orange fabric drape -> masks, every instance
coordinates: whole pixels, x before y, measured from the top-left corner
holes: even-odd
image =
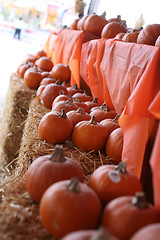
[[[51,55],[51,59],[53,60],[54,64],[61,63],[65,64],[65,65],[69,64],[71,71],[71,85],[75,84],[76,82],[79,88],[80,86],[80,66],[81,52],[82,44],[91,40],[99,38],[98,36],[82,31],[68,29],[61,31],[58,35],[55,48],[52,50]]]
[[[124,42],[113,39],[107,39],[105,40],[96,40],[83,44],[82,48],[81,67],[80,67],[82,76],[89,85],[94,95],[101,94],[104,102],[112,108],[113,107],[117,112],[121,114],[119,121],[124,133],[124,144],[122,156],[123,161],[126,161],[128,168],[140,178],[146,144],[153,126],[154,116],[148,109],[149,105],[153,100],[160,88],[160,83],[159,79],[160,77],[159,60],[160,52],[159,48],[151,46]],[[87,64],[87,68],[83,69],[83,65]],[[96,72],[95,77],[93,77],[93,72]],[[89,49],[87,53],[87,48]],[[85,55],[85,50],[87,54]]]
[[[47,41],[46,41],[44,46],[43,49],[46,53],[47,55],[47,57],[51,57],[52,53],[52,51],[56,48],[56,44],[57,38],[58,37],[57,34],[53,33],[50,33],[49,37],[48,37]]]

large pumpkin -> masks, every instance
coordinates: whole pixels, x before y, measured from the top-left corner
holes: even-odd
[[[73,130],[72,136],[72,140],[75,146],[87,152],[91,151],[96,152],[97,152],[103,149],[105,145],[106,140],[108,135],[107,130],[106,132],[105,127],[100,124],[101,123],[96,122],[94,116],[88,121],[82,121],[76,124]]]
[[[127,240],[131,238],[131,236],[141,228],[147,225],[152,223],[156,223],[160,221],[160,214],[156,208],[147,201],[146,198],[145,194],[143,192],[139,192],[134,196],[127,196],[119,197],[115,199],[108,203],[104,209],[102,217],[102,221],[101,225],[106,228],[115,236],[116,236],[122,240]]]
[[[74,231],[81,230],[89,229],[93,229],[97,228],[100,219],[101,209],[101,204],[99,199],[94,191],[84,183],[79,182],[77,178],[73,178],[70,180],[66,180],[60,181],[56,183],[49,187],[43,195],[40,204],[40,214],[43,226],[56,238],[61,238],[67,234]]]
[[[104,206],[109,202],[115,198],[118,197],[128,195],[132,195],[134,196],[136,192],[141,191],[143,190],[141,182],[139,180],[136,175],[126,169],[126,162],[122,162],[117,165],[118,166],[112,165],[104,165],[97,168],[90,176],[88,184],[97,194],[99,197],[101,201]]]
[[[44,115],[40,121],[38,128],[39,135],[41,138],[49,143],[55,144],[56,143],[63,143],[71,137],[73,126],[71,120],[70,121],[67,117],[64,109],[62,109],[61,113],[53,111],[50,112]]]
[[[90,33],[100,36],[102,31],[104,27],[108,22],[104,17],[99,16],[96,14],[91,14],[91,16],[90,14],[86,20],[85,19],[84,26],[84,30]]]
[[[114,22],[111,22],[105,25],[105,26],[102,31],[101,36],[101,38],[105,38],[110,39],[108,38],[113,38],[119,33],[126,33],[127,31],[126,27],[125,27],[120,23],[116,21],[112,21]]]
[[[32,199],[36,201],[36,202],[40,202],[42,196],[48,187],[52,185],[52,184],[61,180],[66,180],[71,178],[72,177],[78,177],[80,181],[84,181],[84,175],[82,170],[80,166],[75,160],[64,155],[64,150],[62,145],[56,145],[54,150],[51,155],[44,155],[37,158],[31,164],[26,174],[26,182],[25,180],[27,190],[29,193]]]
[[[131,240],[144,240],[142,239],[149,240],[159,240],[160,238],[160,223],[152,223],[154,224],[150,224],[142,228],[135,233],[130,239]]]
[[[141,44],[154,45],[155,45],[156,40],[160,34],[160,24],[149,24],[143,28],[140,32],[137,38],[137,43]]]

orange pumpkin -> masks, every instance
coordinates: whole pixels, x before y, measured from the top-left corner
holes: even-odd
[[[118,123],[118,120],[119,116],[117,113],[117,116],[113,119],[105,119],[100,122],[100,124],[102,124],[106,129],[109,134],[114,130],[120,127]]]
[[[98,122],[100,122],[105,119],[110,119],[108,118],[112,119],[116,117],[115,116],[118,114],[114,111],[111,111],[106,104],[103,104],[99,107],[95,108],[90,111],[90,115],[93,116],[95,116],[95,120]]]
[[[42,49],[43,50],[39,50],[33,55],[36,60],[42,57],[46,57],[47,56],[46,52]]]
[[[86,15],[81,18],[80,19],[77,24],[77,30],[84,30],[84,24],[86,20],[89,16],[90,15]]]
[[[97,97],[93,97],[95,98],[91,101],[86,101],[85,104],[87,104],[89,108],[89,112],[91,109],[92,108],[96,106],[101,106],[100,102],[99,104],[98,102],[98,98]]]
[[[57,96],[54,100],[52,104],[52,109],[53,107],[57,102],[62,101],[66,101],[70,99],[73,99],[71,98],[67,95],[61,94]]]
[[[85,112],[89,113],[89,108],[87,104],[85,103],[87,102],[84,102],[80,101],[77,97],[76,100],[75,98],[73,102],[80,108],[82,108],[86,111]]]
[[[126,27],[123,26],[123,25],[116,21],[112,21],[114,22],[111,22],[105,25],[105,26],[102,31],[101,36],[101,38],[105,38],[109,39],[110,38],[114,38],[117,34],[122,32],[126,33],[127,31]]]
[[[91,151],[96,152],[97,152],[103,149],[105,145],[106,140],[108,136],[108,134],[105,129],[100,123],[96,122],[94,116],[88,121],[82,121],[76,124],[73,130],[72,136],[72,140],[75,146],[87,152]]]
[[[160,36],[158,36],[156,40],[155,45],[156,47],[160,47]]]
[[[82,121],[86,121],[85,120],[89,121],[91,118],[91,116],[86,112],[85,111],[83,108],[79,108],[76,110],[69,111],[66,113],[69,120],[70,119],[72,121],[73,127],[78,123]]]
[[[74,19],[72,23],[71,23],[69,28],[73,30],[77,30],[77,26],[78,22],[80,19],[78,18],[76,19]]]
[[[67,87],[68,94],[71,96],[75,95],[73,94],[80,92],[78,93],[83,93],[83,90],[77,87],[79,86],[75,83],[72,87]]]
[[[160,237],[160,223],[152,223],[154,224],[150,224],[144,227],[143,227],[134,234],[130,239],[131,240],[143,240],[141,239],[150,240],[158,240]]]
[[[66,82],[70,80],[71,75],[71,71],[69,67],[69,65],[65,65],[61,63],[59,63],[55,65],[54,66],[51,71],[52,77],[56,79],[58,79],[62,82]]]
[[[41,138],[49,143],[55,144],[59,143],[63,143],[71,137],[73,126],[71,120],[68,119],[66,115],[65,110],[62,110],[61,113],[53,111],[50,112],[44,115],[40,121],[38,128],[38,131],[39,135]]]
[[[31,67],[25,71],[24,78],[24,82],[25,86],[26,86],[32,89],[37,89],[39,86],[42,79],[43,78],[36,65],[33,67]]]
[[[46,86],[44,85],[40,85],[37,90],[36,92],[36,96],[39,102],[41,102],[41,95]]]
[[[112,18],[106,19],[109,21],[107,22],[111,22],[115,21],[120,22],[121,20],[121,15],[117,15],[117,17],[116,18]]]
[[[51,76],[49,77],[44,77],[41,82],[40,85],[47,85],[51,83],[56,83],[57,80],[55,79]]]
[[[121,128],[116,128],[118,129],[113,130],[108,137],[106,142],[105,151],[106,155],[110,157],[114,164],[119,164],[117,163],[121,162],[122,158],[123,142],[123,132]]]
[[[92,101],[93,99],[93,97],[85,93],[78,93],[80,92],[73,94],[72,96],[73,100],[76,99],[74,100],[78,99],[78,100],[83,102],[88,101]]]
[[[62,112],[61,111],[63,108],[67,114],[68,111],[74,110],[77,110],[78,108],[78,106],[74,103],[72,99],[67,99],[69,100],[64,101],[66,100],[59,101],[52,106],[52,111]]]
[[[160,214],[156,208],[147,201],[144,193],[143,192],[139,192],[134,196],[127,196],[119,197],[113,200],[106,205],[103,212],[101,225],[106,228],[115,236],[116,236],[121,239],[126,240],[130,239],[133,234],[143,227],[147,225],[152,223],[156,223],[160,221]]]
[[[46,71],[50,72],[51,71],[53,67],[53,63],[51,59],[51,58],[44,56],[42,57],[40,57],[40,58],[36,60],[35,64],[36,64],[38,68],[42,69],[42,71]]]
[[[126,162],[122,162],[117,165],[118,166],[112,165],[104,165],[97,168],[90,176],[88,184],[97,194],[99,197],[103,206],[104,206],[114,199],[121,196],[131,195],[134,196],[136,192],[142,191],[143,190],[142,185],[140,181],[135,174],[134,174],[126,168]]]
[[[26,176],[25,184],[28,192],[30,194],[31,198],[37,202],[40,202],[42,196],[49,186],[53,185],[52,184],[61,180],[66,180],[71,178],[72,177],[77,177],[82,183],[84,179],[84,175],[82,170],[80,166],[75,160],[64,155],[64,150],[62,145],[56,145],[54,150],[51,155],[44,155],[37,158],[32,162],[27,171]]]
[[[118,40],[122,40],[123,37],[126,33],[121,32],[117,34],[114,38]]]
[[[27,62],[23,64],[19,67],[18,73],[21,78],[23,78],[25,73],[28,68],[29,70],[29,68],[34,66],[34,63],[30,62]]]
[[[42,223],[47,230],[56,238],[62,238],[67,234],[78,230],[93,229],[97,228],[99,222],[101,211],[101,206],[100,201],[95,192],[89,187],[85,184],[80,182],[75,177],[70,180],[66,180],[60,181],[54,184],[47,189],[43,195],[40,204],[40,214]]]
[[[92,34],[94,34],[100,36],[101,36],[101,33],[104,27],[108,22],[104,17],[99,16],[96,14],[91,14],[91,16],[90,14],[86,20],[85,19],[84,26],[84,30]]]
[[[160,34],[160,24],[149,24],[145,26],[140,32],[137,38],[137,43],[141,44],[154,45],[155,45],[156,40]]]
[[[122,40],[126,42],[132,42],[137,43],[137,38],[139,34],[139,31],[134,31],[127,33],[123,36]]]

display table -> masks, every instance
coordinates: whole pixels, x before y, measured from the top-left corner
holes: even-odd
[[[98,97],[102,103],[103,100],[111,109],[115,109],[121,115],[119,122],[124,134],[124,143],[122,157],[122,161],[127,162],[128,169],[135,173],[140,178],[142,173],[142,169],[146,155],[146,149],[149,139],[152,139],[151,144],[154,144],[154,138],[157,131],[156,143],[158,141],[160,129],[157,133],[158,122],[160,111],[159,95],[160,83],[160,70],[159,66],[160,56],[160,51],[157,47],[124,42],[113,39],[100,40],[94,40],[83,44],[81,57],[80,72],[83,78],[90,87],[93,97]],[[153,176],[156,176],[158,159],[155,166],[155,159],[152,154],[152,164]],[[154,192],[160,196],[160,190],[154,188]],[[153,151],[157,153],[159,149],[155,150],[156,144]],[[159,177],[154,177],[154,181],[156,181]],[[147,158],[151,157],[149,152]],[[155,101],[154,105],[151,104]]]

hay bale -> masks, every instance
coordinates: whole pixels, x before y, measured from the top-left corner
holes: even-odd
[[[0,153],[1,165],[5,165],[9,163],[18,156],[18,152],[20,145],[24,126],[24,122],[27,117],[30,102],[33,96],[35,96],[36,92],[37,91],[25,87],[23,79],[19,77],[19,75],[15,73],[14,72],[11,76],[8,91],[6,95],[0,129],[1,136],[0,145],[1,146]]]
[[[50,235],[47,231],[42,225],[40,220],[39,211],[39,205],[34,202],[30,197],[27,192],[25,186],[25,175],[28,168],[31,163],[36,158],[42,155],[49,154],[54,150],[55,145],[47,143],[40,138],[38,132],[38,126],[41,119],[49,110],[40,104],[39,104],[37,99],[33,98],[31,102],[29,107],[28,116],[25,122],[21,144],[19,151],[19,155],[16,160],[16,167],[14,171],[11,176],[6,179],[6,181],[1,184],[0,213],[0,239],[5,240],[9,240],[14,239],[15,235],[17,240],[21,239],[26,240],[30,239],[39,240],[43,239],[50,240],[54,240],[54,237]],[[74,146],[71,141],[68,141],[63,144],[65,152],[65,155],[74,158],[81,166],[84,172],[85,176],[85,181],[86,183],[89,176],[98,166],[109,163],[106,157],[101,154],[86,153],[81,151]]]

